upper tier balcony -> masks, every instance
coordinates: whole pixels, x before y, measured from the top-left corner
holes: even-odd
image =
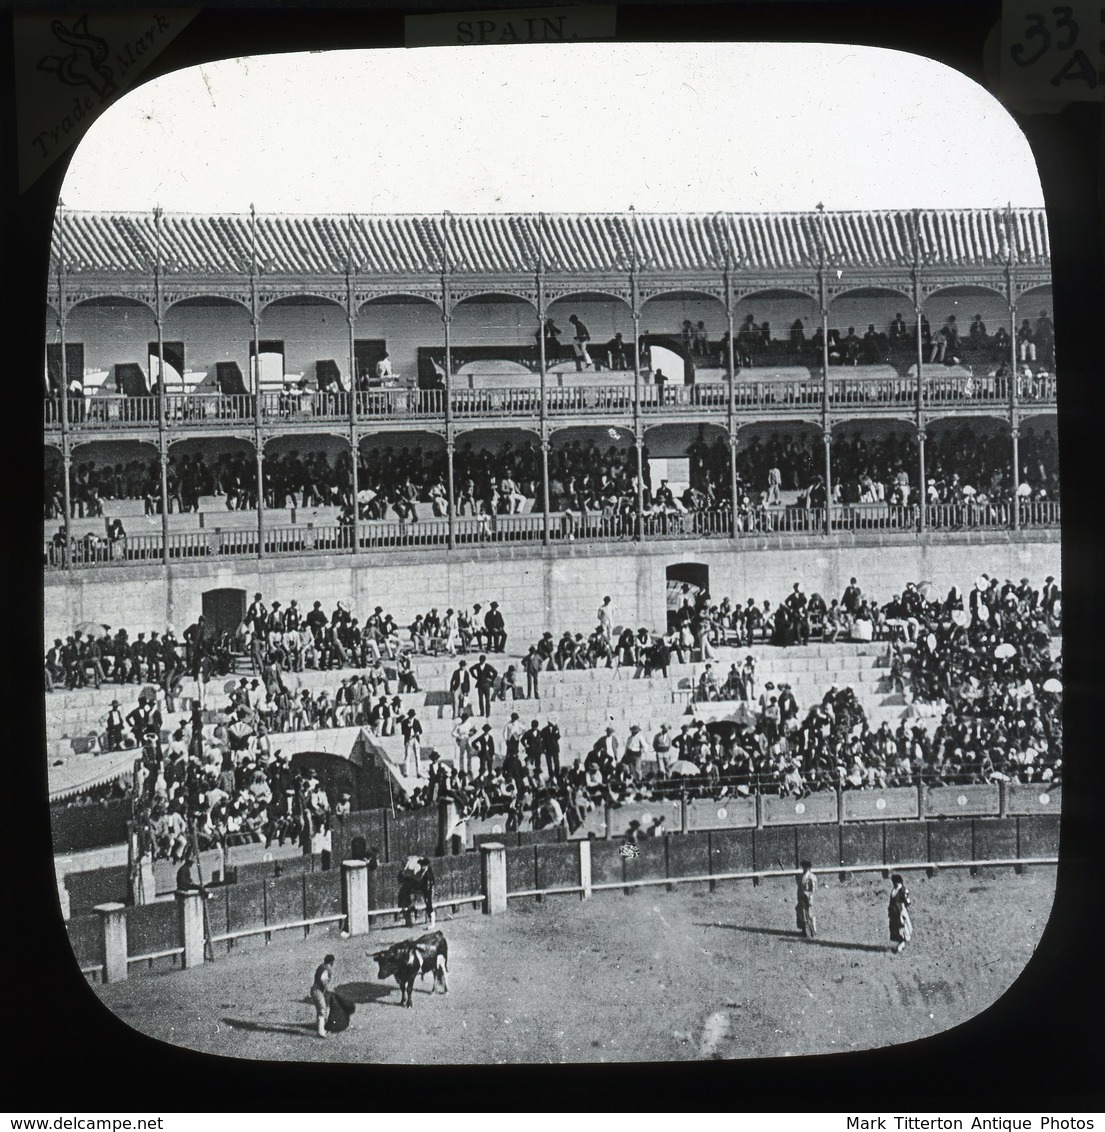
[[[917,379],[909,376],[833,376],[826,385],[820,377],[749,379],[743,375],[731,388],[727,381],[705,381],[694,384],[640,385],[640,416],[651,424],[694,417],[724,423],[732,407],[735,420],[745,423],[761,418],[811,418],[827,407],[834,420],[877,415],[899,416],[914,413],[918,406]],[[412,426],[443,425],[446,418],[446,393],[442,390],[395,388],[353,393],[324,391],[262,392],[259,408],[262,426],[294,432],[317,425]],[[922,378],[920,408],[927,414],[1007,413],[1012,395],[1010,378],[950,373]],[[164,403],[166,428],[183,433],[250,428],[257,422],[258,406],[254,394],[166,393]],[[551,421],[633,420],[636,396],[634,384],[624,381],[606,384],[548,384],[545,393],[545,417]],[[69,428],[83,433],[157,430],[159,422],[158,397],[98,393],[68,399]],[[541,389],[536,382],[515,386],[453,389],[449,398],[452,417],[459,421],[533,422],[542,418]],[[1017,377],[1016,397],[1023,409],[1053,410],[1057,403],[1057,379],[1052,373]],[[44,428],[50,433],[62,427],[60,400],[55,398],[44,399]]]

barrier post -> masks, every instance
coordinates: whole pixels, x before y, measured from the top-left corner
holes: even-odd
[[[454,842],[453,831],[457,827],[458,817],[456,802],[451,798],[442,798],[439,803],[438,818],[438,855],[447,856],[464,850],[458,849]]]
[[[178,890],[175,895],[177,902],[180,938],[183,949],[181,960],[182,970],[202,966],[204,958],[203,896],[199,890]]]
[[[578,843],[578,859],[579,881],[581,889],[580,900],[586,900],[592,898],[591,843],[589,839],[581,839]]]
[[[756,797],[756,817],[755,828],[760,829],[764,828],[763,806],[762,795],[757,792]]]
[[[127,980],[128,973],[127,954],[128,949],[127,930],[125,915],[126,906],[121,903],[111,902],[95,906],[95,911],[100,914],[104,956],[103,977],[105,983],[113,983]]]
[[[490,915],[499,914],[507,910],[506,846],[501,843],[490,842],[481,844],[481,875],[484,900],[483,912]]]
[[[681,831],[684,835],[689,832],[689,805],[685,785],[681,794]]]
[[[342,908],[346,918],[346,930],[350,936],[366,934],[369,929],[368,898],[368,860],[344,860],[341,865],[342,877]]]

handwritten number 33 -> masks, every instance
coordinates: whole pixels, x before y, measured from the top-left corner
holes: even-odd
[[[1024,40],[1040,40],[1039,44],[1034,54],[1030,54],[1023,43],[1019,42],[1011,46],[1010,53],[1013,61],[1024,68],[1037,62],[1052,46],[1052,36],[1046,25],[1044,17],[1040,12],[1025,13],[1028,26],[1023,35]],[[1072,19],[1073,9],[1067,6],[1060,6],[1052,9],[1052,13],[1056,16],[1055,25],[1058,32],[1067,31],[1066,40],[1058,41],[1054,44],[1057,50],[1065,51],[1070,49],[1078,39],[1079,29],[1077,23]]]

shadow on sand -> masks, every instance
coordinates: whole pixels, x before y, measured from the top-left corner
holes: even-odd
[[[829,940],[820,938],[804,939],[801,932],[773,928],[712,922],[714,923],[696,923],[695,926],[719,928],[753,934],[768,935],[800,940],[810,945],[840,949],[873,952],[886,952],[890,950],[890,945],[870,944],[857,942]]]
[[[253,1032],[285,1034],[300,1037],[316,1037],[316,1026],[314,1022],[300,1023],[267,1023],[241,1019],[223,1018],[222,1022],[232,1029]]]
[[[359,1005],[385,999],[394,991],[398,989],[394,983],[387,984],[381,983],[351,982],[339,986],[335,988],[337,992],[349,1001]]]

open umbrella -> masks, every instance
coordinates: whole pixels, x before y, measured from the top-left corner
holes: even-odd
[[[1003,642],[996,647],[994,651],[994,656],[999,659],[1007,659],[1016,655],[1016,647],[1010,642]]]
[[[1042,686],[1043,690],[1050,693],[1058,693],[1062,691],[1062,684],[1059,679],[1052,677],[1045,681]]]
[[[669,769],[671,774],[687,776],[697,776],[701,774],[700,768],[695,764],[688,760],[677,760]]]
[[[148,699],[156,699],[160,690],[157,686],[151,685],[146,685],[140,690],[139,697],[144,697]]]
[[[918,591],[926,601],[932,600],[937,593],[936,586],[930,581],[922,581],[918,587]]]
[[[228,695],[232,693],[238,686],[238,682],[232,678],[223,685],[223,692]]]
[[[84,621],[79,623],[75,627],[75,633],[80,636],[86,636],[91,635],[95,637],[107,637],[109,628],[106,624],[89,621]]]

